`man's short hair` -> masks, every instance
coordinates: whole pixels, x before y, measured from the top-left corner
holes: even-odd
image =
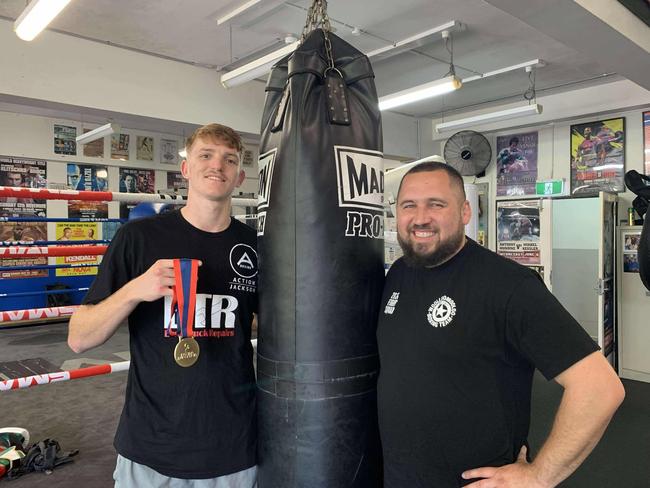
[[[434,161],[421,163],[409,169],[403,176],[398,189],[397,199],[399,200],[399,195],[401,191],[403,181],[408,175],[416,173],[441,171],[445,171],[449,177],[452,186],[456,186],[462,195],[463,201],[466,200],[466,195],[464,187],[464,181],[462,175],[453,167],[445,163]]]
[[[217,123],[213,123],[211,124],[205,125],[195,130],[193,134],[188,137],[186,141],[185,148],[188,154],[197,138],[220,141],[233,148],[240,154],[243,152],[243,143],[240,135],[231,128]]]

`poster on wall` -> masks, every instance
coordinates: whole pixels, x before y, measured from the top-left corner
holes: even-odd
[[[180,189],[188,189],[187,181],[180,172],[167,172],[167,189],[177,191]]]
[[[43,188],[47,187],[46,171],[46,161],[42,160],[8,157],[10,156],[0,156],[0,180],[3,186],[30,188]],[[46,200],[26,198],[6,197],[0,199],[0,216],[11,217],[36,216],[46,217]]]
[[[19,222],[4,222],[0,224],[0,240],[14,242],[30,242],[47,240],[47,229],[46,224],[41,223]],[[38,266],[47,265],[47,257],[36,256],[28,258],[4,258],[0,259],[0,266],[4,267],[27,266]],[[37,278],[48,277],[48,270],[20,269],[0,272],[0,279]]]
[[[535,185],[537,178],[538,144],[538,132],[533,132],[504,135],[497,137],[497,154],[496,158],[497,168],[497,196],[516,196],[535,195]]]
[[[155,170],[141,169],[127,168],[119,167],[119,192],[136,193],[155,193]]]
[[[136,159],[141,160],[149,161],[153,161],[154,143],[154,138],[146,136],[136,136]]]
[[[129,134],[111,134],[111,159],[125,160],[129,160]]]
[[[55,234],[57,241],[75,241],[98,240],[98,223],[94,222],[57,222]],[[102,256],[86,255],[75,255],[75,256],[56,257],[56,264],[99,264]],[[77,268],[68,268],[56,269],[56,276],[73,276],[96,275],[98,267],[79,267]]]
[[[645,174],[650,175],[650,112],[643,112],[643,150],[645,165],[644,163],[645,170]]]
[[[54,154],[72,155],[76,155],[76,140],[77,132],[76,127],[72,126],[54,124]]]
[[[155,193],[155,171],[143,169],[125,168],[119,167],[119,191],[129,193]],[[120,203],[120,218],[128,218],[130,211],[137,204],[132,204]]]
[[[623,268],[624,272],[633,273],[639,273],[638,253],[638,249],[641,238],[641,233],[636,231],[634,232],[628,232],[623,234],[623,240],[624,244],[623,253]]]
[[[620,192],[625,190],[624,182],[625,162],[625,118],[617,118],[574,125],[570,127],[571,139],[571,194],[578,196],[596,196],[601,191]]]
[[[83,156],[88,157],[93,157],[104,158],[104,137],[96,140],[83,144]],[[83,129],[84,134],[91,131],[91,129]]]
[[[476,183],[478,198],[478,224],[477,243],[484,247],[489,247],[489,236],[488,232],[489,220],[489,183]]]
[[[177,165],[179,162],[178,146],[178,142],[174,140],[165,139],[161,139],[160,161],[162,164]]]
[[[70,162],[67,166],[67,188],[80,191],[108,191],[108,168],[104,166],[78,164]],[[68,218],[108,218],[108,202],[90,201],[72,200],[68,202]]]
[[[67,166],[67,183],[68,189],[83,191],[108,191],[108,170],[107,166],[88,165],[83,164],[69,163]]]
[[[497,253],[524,265],[540,265],[540,212],[539,201],[499,201],[497,205]]]

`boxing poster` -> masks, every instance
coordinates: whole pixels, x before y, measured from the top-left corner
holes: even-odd
[[[497,205],[497,253],[524,265],[540,265],[540,212],[539,201],[499,201]]]
[[[537,178],[538,150],[538,132],[503,135],[497,137],[496,159],[497,171],[497,196],[516,196],[535,195],[535,185]]]
[[[127,168],[119,167],[119,191],[125,193],[155,193],[155,170]],[[128,218],[130,210],[137,205],[120,202],[120,218]]]
[[[104,158],[104,138],[100,138],[90,142],[83,144],[83,156],[88,157],[93,157]],[[84,134],[91,131],[91,129],[83,129]]]
[[[643,153],[645,164],[644,163],[645,170],[645,174],[650,175],[650,112],[643,112]]]
[[[578,196],[597,196],[600,191],[615,192],[621,192],[625,190],[624,182],[625,164],[625,118],[617,118],[574,125],[570,127],[571,139],[571,194]]]
[[[108,191],[108,168],[105,166],[89,165],[70,163],[67,166],[67,188],[72,190],[85,191]],[[108,218],[108,202],[72,200],[68,202],[68,218]]]
[[[187,189],[188,187],[187,181],[180,172],[173,172],[169,171],[167,174],[167,189],[176,192],[180,189]]]
[[[165,139],[161,139],[160,163],[163,164],[174,165],[178,165],[179,161],[178,146],[178,142],[174,140]]]
[[[76,155],[76,141],[77,131],[76,127],[72,126],[54,124],[54,154],[72,155]]]
[[[55,240],[60,241],[79,241],[98,240],[99,225],[95,222],[56,222]],[[99,265],[102,256],[88,255],[56,257],[56,265],[83,264],[94,264]],[[97,275],[98,267],[72,267],[56,269],[56,276],[74,276]],[[82,244],[85,246],[94,244]]]
[[[623,271],[630,273],[639,273],[638,253],[638,249],[641,238],[641,233],[637,231],[624,233],[623,264]]]
[[[126,161],[129,160],[129,134],[111,134],[111,159],[114,159]]]
[[[47,187],[46,172],[46,161],[5,156],[0,156],[0,180],[4,186],[31,188],[43,188]],[[47,223],[1,222],[0,227],[0,239],[4,241],[23,242],[43,241],[47,239]],[[27,198],[6,197],[0,199],[0,216],[7,217],[46,217],[46,200],[38,200]],[[18,258],[0,259],[0,266],[24,266],[47,265],[47,257],[35,257],[33,258]],[[48,277],[47,270],[13,270],[0,273],[2,279],[41,277]]]
[[[149,161],[153,161],[154,143],[154,138],[147,136],[136,136],[136,159],[140,160]]]

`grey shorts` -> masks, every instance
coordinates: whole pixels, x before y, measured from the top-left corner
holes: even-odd
[[[183,479],[167,477],[148,467],[130,460],[118,454],[115,471],[113,477],[115,481],[115,488],[257,488],[257,470],[256,466],[231,474],[210,479]]]

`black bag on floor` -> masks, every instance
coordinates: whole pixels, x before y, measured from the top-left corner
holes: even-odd
[[[383,174],[381,122],[372,69],[366,56],[331,33],[318,29],[312,31],[294,53],[277,63],[269,78],[263,118],[259,165],[258,230],[260,305],[258,351],[259,488],[291,488],[380,487],[381,468],[376,403],[378,363],[375,331],[384,276],[383,263]]]
[[[6,477],[8,480],[15,479],[23,475],[33,471],[44,472],[48,474],[57,467],[73,461],[72,457],[78,454],[78,450],[62,452],[59,443],[53,439],[44,439],[44,440],[34,444],[30,447],[23,459],[21,459],[19,465],[8,471]]]

